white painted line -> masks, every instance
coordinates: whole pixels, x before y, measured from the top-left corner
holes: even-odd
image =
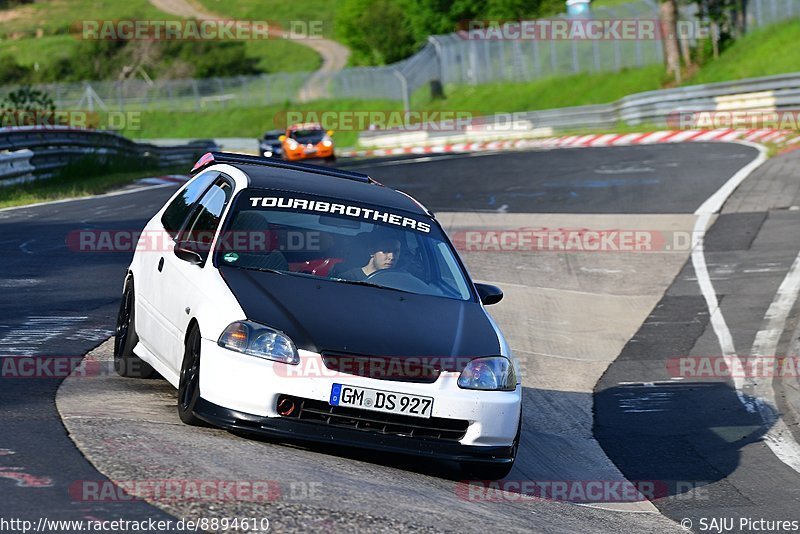
[[[765,315],[762,328],[756,335],[750,356],[767,359],[775,358],[778,344],[786,325],[786,321],[800,293],[800,254],[798,254],[777,292]],[[796,471],[800,473],[800,445],[794,440],[791,432],[784,421],[774,412],[775,396],[771,380],[757,380],[749,379],[747,387],[755,398],[763,420],[769,427],[765,437],[765,442],[779,459]]]
[[[703,242],[709,221],[739,184],[767,159],[765,147],[742,141],[738,143],[757,148],[760,155],[741,169],[713,195],[702,204],[695,213],[698,217],[693,233],[692,261],[699,285],[710,314],[710,322],[719,342],[722,353],[729,368],[733,368],[733,361],[738,358],[732,336],[719,306],[718,299],[709,275],[703,248]],[[768,428],[765,441],[777,458],[796,471],[800,473],[800,445],[795,440],[782,418],[775,416],[764,402],[774,405],[774,393],[771,382],[758,385],[750,381],[747,385],[755,394],[748,398],[745,394],[745,380],[737,376],[733,380],[739,400],[750,413],[758,411]],[[751,352],[753,356],[774,356],[778,341],[785,326],[786,319],[800,292],[800,253],[779,289],[765,316],[765,325],[758,333]]]
[[[758,157],[742,168],[735,174],[718,190],[701,205],[695,212],[696,215],[707,214],[711,215],[719,211],[726,200],[750,173],[763,163],[767,158],[767,151],[763,146],[743,141],[735,141],[735,143],[740,144],[754,148],[759,151]]]

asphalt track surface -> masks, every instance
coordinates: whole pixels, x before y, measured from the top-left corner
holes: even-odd
[[[384,184],[410,192],[434,211],[532,213],[691,213],[735,172],[756,156],[754,149],[730,144],[684,144],[674,145],[450,156],[350,163],[348,167],[367,171]],[[680,500],[685,491],[672,490],[656,503],[660,511],[676,521],[683,517],[761,515],[796,520],[796,501],[784,499],[800,486],[797,474],[778,461],[758,440],[757,425],[725,384],[671,390],[669,409],[635,414],[619,410],[620,382],[651,382],[664,368],[657,360],[648,372],[648,350],[631,341],[595,389],[596,435],[609,457],[630,480],[691,481],[708,488],[703,499]],[[0,315],[0,356],[81,356],[111,334],[129,254],[78,253],[65,247],[65,236],[79,229],[138,230],[175,189],[167,187],[120,195],[0,212],[0,250],[4,261]],[[489,525],[510,530],[567,531],[679,531],[678,525],[654,515],[620,513],[548,501],[496,505],[463,503],[462,520],[456,520],[436,499],[452,488],[459,475],[447,466],[431,468],[408,460],[393,460],[338,450],[298,449],[264,443],[266,454],[295,454],[308,464],[297,478],[313,478],[325,470],[354,489],[347,497],[363,499],[363,512],[353,526],[388,528],[386,523],[368,523],[394,505],[382,492],[385,484],[393,484],[418,502],[424,520],[398,521],[397,528],[483,530]],[[169,518],[161,509],[142,502],[73,502],[68,490],[76,481],[105,479],[72,444],[53,402],[60,379],[25,379],[4,377],[0,377],[0,462],[0,517],[67,519],[90,518]],[[635,339],[671,354],[688,352],[703,332],[702,299],[689,284],[690,273],[684,271],[663,299],[665,320],[643,325]],[[303,507],[287,508],[301,520],[295,527],[334,527],[352,524],[347,518],[321,519]],[[199,444],[241,442],[242,438],[213,430],[196,430]],[[721,441],[719,429],[751,429],[751,433]],[[176,463],[189,464],[202,451],[176,451]],[[777,284],[772,279],[762,288],[767,305]],[[526,458],[519,458],[517,469],[526,474]],[[718,244],[726,241],[725,232],[719,232]]]

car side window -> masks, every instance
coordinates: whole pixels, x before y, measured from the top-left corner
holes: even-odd
[[[196,251],[205,261],[208,255],[212,241],[220,222],[222,213],[231,196],[232,190],[231,184],[220,177],[206,192],[199,201],[183,230],[180,237],[181,246]]]
[[[192,206],[219,174],[217,171],[210,171],[202,174],[185,186],[181,193],[173,200],[165,210],[161,219],[162,224],[166,231],[174,238],[183,226],[186,219],[190,214]]]

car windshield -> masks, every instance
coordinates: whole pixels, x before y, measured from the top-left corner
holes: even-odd
[[[327,279],[341,283],[370,285],[418,294],[465,300],[472,300],[468,280],[449,242],[437,224],[430,218],[401,211],[334,199],[270,190],[247,190],[238,196],[217,242],[215,265]]]
[[[325,131],[318,129],[310,129],[306,130],[296,130],[291,133],[291,137],[301,144],[315,144],[321,142],[325,134]]]

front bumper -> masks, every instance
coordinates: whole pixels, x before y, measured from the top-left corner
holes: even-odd
[[[386,452],[419,456],[438,460],[467,461],[501,464],[513,462],[513,448],[509,446],[502,447],[468,446],[459,443],[397,436],[366,432],[344,428],[326,426],[280,417],[263,417],[236,411],[216,405],[200,398],[194,413],[199,418],[217,427],[284,439],[299,440],[376,450]]]
[[[315,152],[307,153],[305,148],[301,148],[294,150],[286,150],[284,151],[286,159],[293,161],[308,159],[319,159],[330,158],[334,156],[334,146],[326,147],[319,145],[316,148]]]
[[[518,429],[521,407],[521,386],[510,392],[465,390],[457,386],[458,373],[443,372],[435,383],[416,383],[381,380],[336,372],[326,368],[321,356],[316,353],[300,350],[301,365],[293,366],[252,357],[222,348],[215,341],[203,339],[201,345],[200,397],[204,402],[196,415],[220,427],[254,431],[272,435],[329,442],[333,440],[348,444],[442,458],[454,459],[463,457],[508,458]],[[434,401],[431,416],[437,418],[464,420],[469,423],[463,438],[456,442],[401,436],[336,427],[282,417],[277,412],[278,398],[283,395],[328,402],[334,383],[432,397]]]

